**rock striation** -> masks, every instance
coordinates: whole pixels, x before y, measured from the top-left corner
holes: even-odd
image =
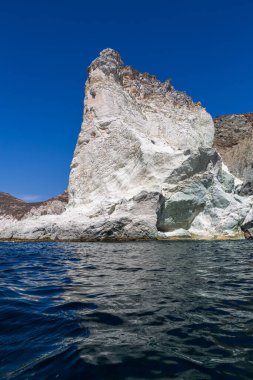
[[[0,238],[5,239],[88,241],[103,240],[118,240],[168,238],[204,238],[235,237],[241,235],[241,227],[252,211],[253,197],[244,197],[236,193],[237,179],[223,164],[219,155],[213,147],[214,137],[214,126],[212,118],[199,103],[194,103],[189,96],[174,89],[170,81],[160,82],[156,77],[124,65],[120,55],[112,49],[105,49],[90,65],[86,84],[83,121],[71,166],[68,191],[69,200],[65,211],[60,215],[25,214],[20,220],[4,218],[0,222]]]
[[[253,142],[253,113],[247,113],[249,114],[233,115],[227,115],[215,118],[214,120],[215,128],[215,135],[214,146],[217,150],[231,173],[243,181],[242,185],[239,191],[241,195],[253,195],[253,148],[252,150]]]

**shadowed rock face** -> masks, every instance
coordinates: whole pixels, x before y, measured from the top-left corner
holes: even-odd
[[[227,115],[215,118],[214,120],[215,130],[215,135],[214,146],[222,157],[222,159],[232,174],[233,174],[242,180],[243,184],[239,194],[244,195],[253,195],[253,113],[247,113],[249,114],[233,115]]]
[[[9,194],[2,192],[0,192],[0,217],[10,217],[14,219],[19,220],[34,215],[61,214],[65,209],[65,207],[68,201],[68,193],[66,192],[56,197],[50,199],[46,201],[33,203],[28,203],[22,200],[18,199],[14,197]]]

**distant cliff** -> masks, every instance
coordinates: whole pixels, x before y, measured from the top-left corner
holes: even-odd
[[[55,214],[61,214],[65,209],[66,205],[68,202],[68,193],[66,192],[56,197],[50,199],[46,201],[33,203],[28,203],[24,201],[14,197],[7,193],[0,192],[0,218],[6,217],[12,218],[16,220],[20,220],[27,217],[44,215]]]
[[[227,115],[218,117],[214,119],[215,131],[215,135],[214,146],[217,150],[230,171],[233,174],[243,181],[243,184],[240,191],[241,195],[253,195],[253,113],[246,113],[248,114],[234,115]]]

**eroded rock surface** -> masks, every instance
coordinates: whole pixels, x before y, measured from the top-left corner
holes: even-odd
[[[0,221],[0,237],[7,239],[60,240],[116,240],[170,238],[174,236],[211,238],[219,236],[235,236],[240,233],[242,224],[252,208],[252,198],[244,198],[235,193],[237,180],[222,163],[220,157],[213,148],[214,128],[212,118],[199,103],[195,103],[185,93],[176,91],[170,81],[161,82],[154,76],[145,73],[141,73],[129,66],[125,66],[117,51],[106,49],[90,65],[86,82],[84,116],[72,163],[68,190],[69,201],[65,211],[60,215],[32,215],[19,221],[7,220]]]
[[[87,206],[100,203],[104,206],[105,201],[116,202],[123,197],[129,198],[143,191],[160,191],[162,183],[167,183],[173,175],[177,182],[177,176],[174,171],[181,168],[183,164],[194,156],[197,162],[188,165],[190,171],[195,170],[191,167],[198,165],[200,155],[212,147],[214,131],[212,119],[203,108],[193,102],[188,96],[183,93],[175,91],[169,82],[162,83],[153,76],[145,73],[140,73],[129,66],[123,66],[119,53],[107,48],[89,67],[89,75],[86,85],[84,118],[73,160],[69,186],[70,204]]]
[[[243,183],[239,192],[242,195],[253,195],[253,113],[247,113],[249,114],[233,115],[227,115],[215,118],[214,120],[215,126],[215,135],[214,146],[222,157],[222,159],[227,166],[230,172],[243,181]]]

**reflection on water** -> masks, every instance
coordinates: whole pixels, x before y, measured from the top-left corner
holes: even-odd
[[[157,242],[111,243],[40,243],[30,244],[0,243],[0,379],[104,379],[108,380],[159,379],[253,379],[253,242],[241,241],[231,242]]]

